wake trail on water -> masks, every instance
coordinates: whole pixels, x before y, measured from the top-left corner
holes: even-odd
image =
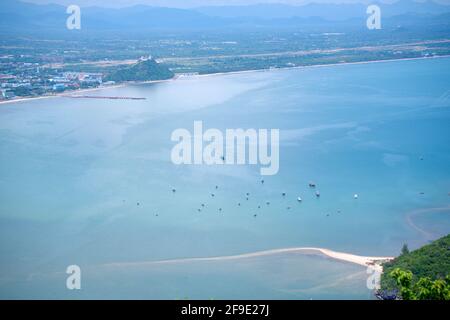
[[[444,207],[428,208],[415,210],[407,214],[405,218],[408,225],[413,229],[419,233],[427,240],[434,240],[437,236],[419,226],[414,222],[414,218],[420,215],[429,213],[444,212],[450,212],[450,206],[446,207]]]

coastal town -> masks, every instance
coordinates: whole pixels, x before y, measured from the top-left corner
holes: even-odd
[[[114,81],[103,82],[103,73],[75,72],[60,72],[56,69],[45,69],[38,63],[22,62],[18,62],[13,55],[5,55],[0,57],[0,64],[1,68],[0,79],[1,93],[0,100],[11,100],[20,97],[35,97],[63,92],[67,90],[73,90],[93,88],[115,84]],[[14,70],[14,72],[8,72],[8,70]]]

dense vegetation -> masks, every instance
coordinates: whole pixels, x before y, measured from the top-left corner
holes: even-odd
[[[450,300],[450,275],[446,276],[445,279],[440,279],[432,280],[428,277],[420,277],[413,285],[413,276],[412,272],[403,270],[399,268],[396,268],[389,273],[389,277],[393,278],[399,288],[399,292],[401,299],[406,300]]]
[[[129,81],[138,81],[161,80],[171,79],[175,75],[168,68],[163,65],[159,64],[153,59],[149,59],[147,60],[141,61],[133,65],[120,68],[112,72],[106,77],[105,81],[114,81],[118,82]]]
[[[384,264],[384,272],[381,278],[381,290],[385,292],[391,292],[395,291],[400,292],[405,289],[410,290],[411,298],[417,297],[422,289],[427,287],[430,288],[434,284],[438,286],[449,286],[450,264],[450,234],[429,244],[419,249],[413,251],[403,250],[401,255],[392,261]],[[435,280],[441,280],[441,282],[434,283]]]

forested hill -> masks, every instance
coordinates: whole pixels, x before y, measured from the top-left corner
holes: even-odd
[[[175,75],[165,65],[159,64],[153,59],[149,59],[147,60],[141,61],[131,66],[123,67],[116,70],[107,75],[105,80],[108,81],[122,82],[127,81],[139,81],[162,80],[170,79]]]
[[[420,278],[428,277],[432,280],[443,279],[450,274],[450,234],[418,249],[413,251],[404,253],[392,261],[384,264],[384,271],[381,280],[381,286],[382,290],[390,290],[397,289],[395,281],[390,275],[391,271],[398,268],[405,270],[411,271],[413,276],[412,281],[413,284],[417,282]]]

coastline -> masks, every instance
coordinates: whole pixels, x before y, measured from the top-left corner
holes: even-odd
[[[352,62],[347,62],[301,66],[286,67],[263,69],[254,69],[238,71],[222,72],[194,75],[185,78],[201,78],[226,75],[232,75],[262,72],[266,72],[281,71],[299,69],[320,68],[338,66],[368,64],[389,62],[421,60],[430,59],[449,58],[450,55],[439,55],[441,56],[420,57],[377,60],[372,60]],[[101,90],[117,88],[135,84],[139,85],[142,84],[147,84],[169,82],[175,81],[182,78],[175,77],[170,79],[162,80],[134,81],[125,82],[109,86],[76,90],[50,95],[46,95],[35,97],[26,97],[9,100],[0,101],[0,105],[16,103],[51,98],[62,97],[70,95],[75,95],[87,92],[93,92]]]
[[[10,100],[0,101],[0,105],[5,104],[15,103],[36,100],[53,98],[62,97],[66,97],[75,96],[84,93],[89,92],[93,92],[107,89],[111,89],[125,87],[129,85],[138,84],[144,84],[159,83],[173,81],[177,79],[173,78],[166,80],[158,80],[138,81],[134,81],[126,82],[109,86],[105,86],[101,87],[73,90],[50,95],[46,95],[35,97],[26,97],[15,99]]]
[[[380,60],[372,60],[351,62],[347,62],[324,64],[309,65],[303,66],[284,67],[268,69],[255,69],[239,71],[222,72],[207,74],[196,75],[191,77],[205,77],[225,75],[236,74],[241,74],[261,72],[267,72],[300,69],[318,68],[338,66],[355,65],[369,64],[390,62],[403,61],[424,60],[429,59],[450,58],[450,55],[441,55],[439,56],[422,57],[408,58],[388,59]]]
[[[62,97],[72,94],[76,94],[81,93],[90,92],[111,88],[116,88],[123,87],[127,85],[126,83],[122,83],[124,84],[119,84],[110,86],[93,88],[85,89],[74,90],[55,94],[50,95],[46,95],[35,97],[26,97],[15,99],[3,101],[0,101],[0,105],[5,104],[15,103],[28,101],[53,98]]]

